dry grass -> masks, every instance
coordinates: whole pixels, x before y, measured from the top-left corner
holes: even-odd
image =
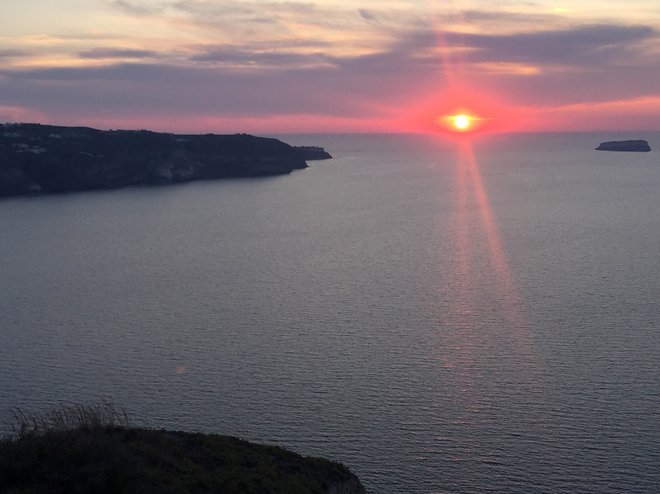
[[[23,494],[47,493],[52,494],[189,494],[214,493],[235,494],[325,494],[332,492],[351,494],[365,494],[364,489],[357,478],[340,464],[316,458],[306,458],[278,447],[257,445],[231,437],[125,427],[128,422],[125,412],[116,409],[112,401],[89,406],[74,405],[63,406],[41,415],[30,415],[15,409],[17,429],[15,437],[0,439],[0,493]]]
[[[59,406],[41,414],[35,413],[28,413],[19,408],[13,409],[14,424],[12,428],[15,436],[20,438],[54,432],[70,431],[80,429],[95,430],[110,427],[129,427],[129,421],[126,411],[116,407],[112,401],[106,401],[95,404],[89,405],[82,405],[76,404]]]

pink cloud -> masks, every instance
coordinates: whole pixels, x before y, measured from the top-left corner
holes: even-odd
[[[47,118],[43,112],[25,107],[15,106],[4,106],[0,104],[0,122],[40,122]]]

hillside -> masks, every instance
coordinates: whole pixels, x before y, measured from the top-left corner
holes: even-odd
[[[232,437],[113,426],[83,427],[71,430],[52,430],[37,434],[25,434],[13,439],[6,439],[0,442],[0,492],[10,492],[14,494],[41,493],[95,493],[100,494],[147,493],[302,494],[365,494],[364,490],[357,477],[341,464],[322,459],[305,457],[279,447],[258,445]]]
[[[64,127],[35,124],[0,124],[0,196],[76,191],[122,187],[132,185],[152,185],[231,177],[251,177],[284,174],[306,167],[305,152],[294,148],[276,139],[257,137],[245,134],[227,135],[185,135],[125,130],[104,131],[83,127]]]

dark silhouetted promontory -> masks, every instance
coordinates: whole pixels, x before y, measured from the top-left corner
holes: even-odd
[[[315,160],[323,160],[332,159],[332,157],[323,147],[317,146],[294,146],[302,155],[304,159],[308,161]]]
[[[35,124],[0,124],[0,196],[115,188],[133,185],[168,184],[195,180],[234,177],[251,177],[284,174],[307,166],[302,152],[276,139],[257,137],[245,134],[225,135],[182,135],[144,131],[119,130],[105,131],[82,127],[65,127]]]
[[[610,151],[642,152],[648,152],[652,150],[646,140],[625,140],[623,141],[609,141],[601,143],[595,150]]]

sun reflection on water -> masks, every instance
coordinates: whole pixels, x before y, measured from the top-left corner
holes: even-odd
[[[510,264],[472,143],[468,140],[458,140],[455,166],[455,200],[452,225],[453,249],[453,271],[450,276],[452,297],[442,326],[442,365],[465,391],[466,410],[476,406],[483,386],[500,386],[503,382],[516,381],[537,387],[537,360],[530,322],[525,314],[524,303]]]

